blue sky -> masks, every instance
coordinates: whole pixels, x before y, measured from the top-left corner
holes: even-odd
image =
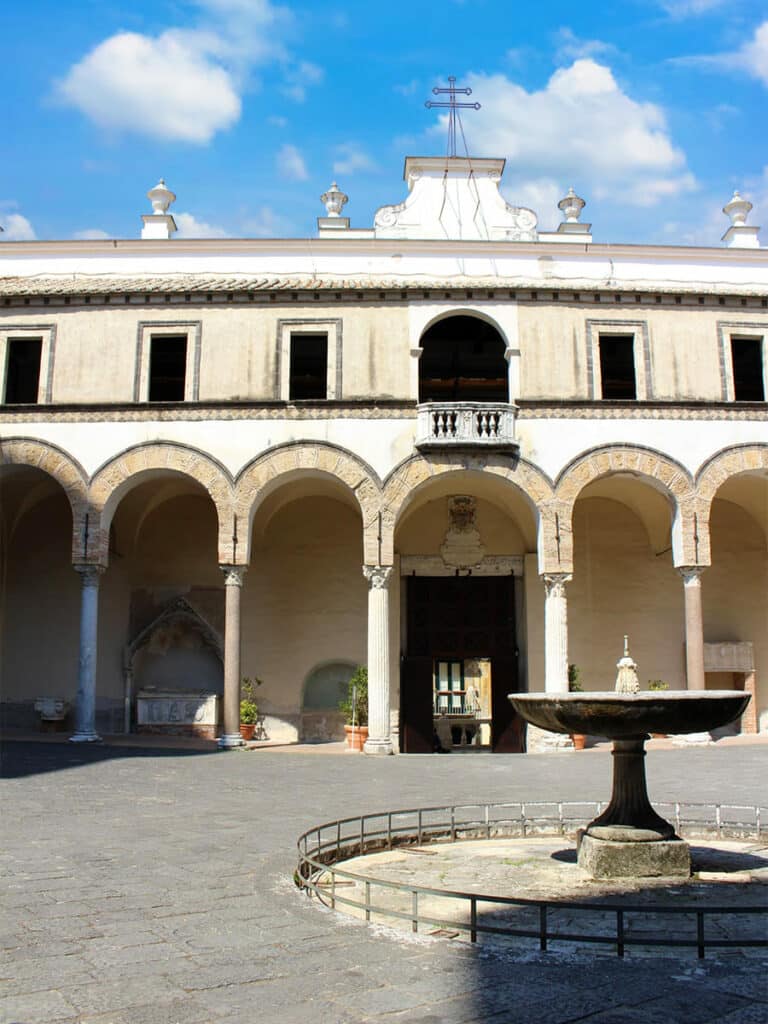
[[[462,119],[470,155],[508,158],[502,191],[509,202],[534,207],[545,230],[560,219],[554,204],[571,184],[588,202],[583,219],[592,222],[595,241],[717,245],[728,223],[720,210],[736,187],[755,203],[750,222],[764,225],[768,245],[768,149],[765,144],[768,91],[768,4],[749,0],[640,0],[614,4],[526,3],[492,0],[392,1],[381,5],[274,2],[270,0],[137,0],[126,6],[103,0],[33,0],[25,6],[5,3],[0,18],[5,58],[0,64],[1,120],[4,158],[0,163],[0,222],[4,238],[137,237],[149,205],[144,194],[162,175],[178,197],[173,209],[183,235],[198,236],[312,237],[323,209],[317,199],[335,177],[351,199],[345,210],[354,226],[369,227],[376,207],[404,199],[403,156],[444,154],[447,134],[436,113],[423,107],[432,87],[454,74],[483,106]]]

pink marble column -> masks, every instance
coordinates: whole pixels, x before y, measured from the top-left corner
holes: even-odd
[[[239,732],[240,722],[241,646],[240,614],[242,582],[246,570],[245,566],[225,565],[220,567],[225,575],[225,626],[224,649],[224,695],[223,732],[218,741],[219,748],[226,749],[241,746],[243,742]]]

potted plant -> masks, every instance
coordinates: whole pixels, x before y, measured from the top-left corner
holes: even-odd
[[[669,684],[663,680],[659,679],[655,679],[653,680],[648,680],[647,687],[648,691],[664,691],[669,689]],[[657,738],[666,738],[667,734],[665,733],[651,733],[652,737]]]
[[[368,736],[368,675],[366,666],[358,666],[348,682],[348,697],[339,703],[339,709],[343,713],[345,721],[345,730],[347,746],[350,750],[361,751]]]
[[[575,664],[569,664],[568,669],[568,684],[569,692],[583,692],[583,687],[581,683],[579,667]],[[575,750],[584,750],[586,743],[586,734],[572,733],[571,738],[573,742]]]
[[[240,734],[243,740],[249,741],[253,740],[258,719],[258,705],[255,699],[255,688],[261,685],[261,680],[257,678],[243,677],[241,684],[240,697]]]

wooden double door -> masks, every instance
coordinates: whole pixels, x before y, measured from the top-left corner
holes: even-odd
[[[491,747],[494,752],[519,752],[523,750],[523,727],[506,696],[518,688],[515,625],[514,581],[512,576],[477,577],[407,577],[406,647],[401,666],[401,746],[405,753],[431,753],[435,750],[434,687],[436,664],[444,659],[463,663],[470,659],[489,659],[491,666]]]

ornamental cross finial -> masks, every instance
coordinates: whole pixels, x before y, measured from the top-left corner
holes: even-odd
[[[456,115],[459,109],[471,109],[478,110],[482,107],[479,102],[469,103],[458,102],[456,96],[460,94],[468,96],[472,94],[471,88],[457,88],[455,84],[457,79],[453,76],[448,76],[449,85],[447,88],[439,87],[434,87],[432,91],[434,95],[448,94],[448,102],[433,101],[427,100],[425,105],[428,109],[437,108],[449,108],[448,123],[448,157],[456,157],[456,124],[458,119],[461,128],[460,115]]]

